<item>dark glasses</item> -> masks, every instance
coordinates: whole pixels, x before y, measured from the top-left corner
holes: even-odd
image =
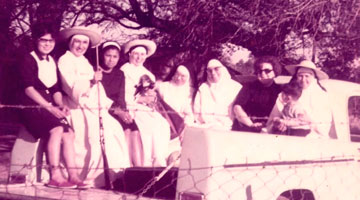
[[[257,70],[257,74],[261,74],[262,72],[266,72],[264,73],[268,74],[274,70],[271,69],[264,69],[260,70]]]
[[[50,39],[40,38],[37,40],[41,43],[45,43],[47,42],[51,43],[55,43],[55,39]]]

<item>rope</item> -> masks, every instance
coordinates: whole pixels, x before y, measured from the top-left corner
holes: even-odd
[[[138,199],[144,195],[151,187],[155,185],[155,183],[159,181],[171,168],[173,168],[177,161],[180,159],[181,155],[180,153],[175,160],[171,162],[168,166],[155,177],[148,182],[143,188],[141,193],[137,196],[137,200]]]
[[[6,108],[21,109],[43,109],[44,107],[37,105],[16,105],[0,104],[0,109]],[[173,111],[158,111],[154,108],[148,109],[140,109],[134,108],[132,109],[128,109],[129,111],[136,112],[154,112],[165,113],[174,114],[178,112]],[[196,113],[195,111],[194,115],[200,114],[210,116],[224,116],[222,117],[229,116],[224,114],[210,113]],[[248,116],[250,119],[255,120],[267,120],[270,118],[268,117],[263,117]],[[80,107],[74,109],[82,109],[99,110],[99,107]],[[106,107],[100,107],[101,111],[103,108],[104,110],[113,111],[119,107],[114,108]],[[315,122],[318,124],[330,124],[327,122]],[[349,122],[337,122],[337,124],[349,124]]]

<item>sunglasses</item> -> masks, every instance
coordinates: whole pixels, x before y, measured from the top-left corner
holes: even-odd
[[[47,42],[51,43],[55,43],[55,39],[50,39],[40,38],[37,40],[41,43],[45,43]]]
[[[260,70],[256,70],[258,71],[255,73],[260,74],[263,72],[266,72],[264,73],[269,74],[270,73],[274,70],[270,69],[264,69]]]

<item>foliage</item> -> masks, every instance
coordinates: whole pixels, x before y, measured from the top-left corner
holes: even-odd
[[[88,6],[83,8],[83,12],[87,15],[86,19],[87,23],[101,23],[107,21],[115,22],[129,28],[137,29],[144,28],[152,28],[150,36],[158,42],[160,46],[169,48],[174,52],[183,52],[184,61],[189,60],[195,61],[197,66],[202,66],[210,57],[219,56],[221,45],[228,42],[247,48],[256,56],[267,54],[279,56],[283,63],[295,62],[304,57],[314,60],[328,72],[331,76],[342,79],[349,79],[351,64],[354,59],[359,56],[359,28],[360,22],[359,18],[360,4],[359,0],[284,0],[174,0],[170,1],[158,0],[130,0],[126,1],[88,1]],[[300,57],[294,56],[294,52],[300,48],[311,48],[311,54]],[[126,21],[132,21],[134,25],[125,24]],[[292,41],[301,41],[296,43]]]

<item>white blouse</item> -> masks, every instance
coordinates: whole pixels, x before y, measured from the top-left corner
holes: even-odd
[[[135,103],[135,99],[134,95],[136,90],[135,86],[139,83],[140,78],[144,75],[148,75],[149,76],[151,80],[155,82],[155,76],[148,70],[143,66],[136,66],[132,64],[128,63],[125,63],[120,69],[124,72],[125,78],[125,99],[127,106],[136,104]]]
[[[56,84],[57,80],[56,64],[52,57],[50,56],[47,57],[49,58],[48,60],[44,59],[40,60],[36,53],[33,51],[30,53],[36,61],[37,62],[38,70],[38,77],[45,86],[49,88]]]

